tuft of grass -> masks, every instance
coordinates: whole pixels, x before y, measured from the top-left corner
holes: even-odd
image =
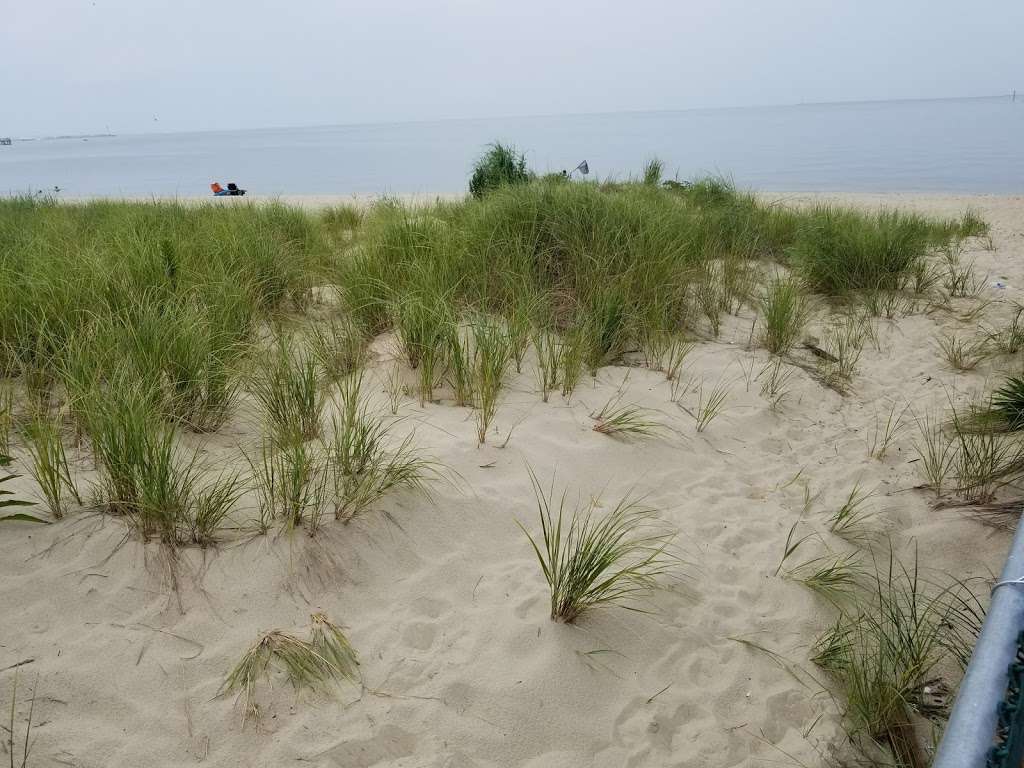
[[[655,157],[647,161],[644,166],[642,173],[642,185],[657,187],[661,182],[664,170],[664,163],[659,159]]]
[[[129,526],[140,534],[144,540],[156,536],[165,544],[176,545],[182,542],[182,522],[191,500],[197,478],[197,455],[181,455],[174,427],[161,420],[159,399],[152,388],[121,371],[106,385],[90,393],[82,405],[86,427],[100,473],[97,489],[98,496],[108,513],[124,517]]]
[[[760,303],[764,333],[763,339],[768,350],[774,354],[781,355],[787,354],[799,340],[809,315],[809,306],[803,289],[798,279],[790,278],[774,278],[768,285]]]
[[[858,290],[889,291],[902,288],[905,279],[924,258],[938,238],[948,235],[922,216],[894,211],[882,211],[870,214],[828,206],[819,206],[805,212],[799,221],[794,241],[788,250],[789,259],[805,277],[811,288],[830,294],[846,294]]]
[[[999,430],[983,424],[979,426],[966,423],[963,416],[953,409],[952,422],[956,450],[952,463],[952,469],[957,481],[956,492],[967,501],[982,504],[992,501],[997,490],[1008,483],[1024,464],[1024,449],[1017,440],[1009,438]]]
[[[592,430],[610,436],[640,436],[649,437],[655,435],[665,427],[662,423],[650,417],[651,410],[636,406],[614,404],[610,401],[597,413],[591,415],[595,422]]]
[[[321,612],[311,616],[311,639],[306,641],[290,633],[274,630],[263,634],[246,652],[221,685],[217,695],[221,696],[233,693],[244,699],[243,712],[243,724],[251,718],[258,721],[261,713],[257,698],[259,682],[275,671],[283,673],[297,693],[306,688],[317,690],[345,682],[356,683],[359,679],[357,657],[344,633]]]
[[[336,519],[347,521],[369,509],[388,493],[401,489],[425,491],[427,478],[439,473],[435,462],[418,454],[414,444],[414,433],[410,433],[393,449],[389,449],[392,427],[368,408],[361,396],[361,376],[351,377],[341,391],[339,417],[333,419],[332,437],[326,444],[332,481]]]
[[[962,372],[974,370],[978,365],[990,356],[992,351],[990,341],[987,337],[971,339],[965,339],[960,337],[955,333],[941,335],[935,340],[940,352],[952,368]]]
[[[649,369],[663,372],[667,380],[672,381],[677,377],[686,359],[695,347],[694,343],[685,341],[680,335],[659,329],[646,330],[641,339],[641,345],[646,363]]]
[[[910,315],[917,311],[918,305],[916,297],[909,297],[900,291],[887,289],[869,289],[860,294],[864,309],[871,317],[884,317],[890,320]]]
[[[961,238],[978,237],[983,237],[989,235],[990,231],[990,225],[981,216],[978,212],[972,209],[968,209],[962,216],[956,227],[956,235]]]
[[[869,452],[870,456],[878,460],[882,460],[891,444],[906,428],[905,417],[910,407],[910,403],[905,404],[902,409],[898,409],[898,403],[893,402],[886,415],[884,423],[880,422],[876,415]]]
[[[596,606],[612,604],[639,611],[636,601],[649,595],[657,585],[657,579],[674,568],[675,559],[666,551],[674,536],[655,525],[655,512],[627,494],[607,513],[599,514],[597,500],[567,509],[566,490],[556,496],[553,477],[550,487],[545,491],[533,470],[528,468],[541,527],[540,535],[535,539],[522,524],[517,522],[529,540],[550,590],[550,618],[555,621],[571,623]]]
[[[326,614],[319,612],[311,615],[310,646],[337,671],[338,677],[353,682],[359,681],[358,656],[348,639],[340,627],[330,621]]]
[[[571,398],[582,376],[588,348],[588,328],[580,326],[576,326],[565,333],[562,338],[559,352],[561,392],[563,397],[567,400]]]
[[[1014,317],[1006,328],[988,333],[988,337],[992,344],[995,351],[1000,354],[1011,355],[1015,354],[1024,348],[1024,323],[1022,319],[1024,315],[1024,306],[1017,305]]]
[[[863,528],[864,523],[872,517],[874,513],[862,507],[874,494],[873,490],[866,492],[861,489],[859,483],[855,483],[842,504],[830,517],[829,530],[836,535],[856,543],[869,541],[871,537]]]
[[[778,576],[781,572],[785,564],[798,550],[805,542],[817,536],[814,531],[799,537],[796,536],[801,521],[799,520],[791,526],[788,532],[783,554],[772,576]],[[810,502],[808,486],[805,486],[805,513]]]
[[[434,389],[443,376],[448,362],[448,352],[451,346],[453,329],[457,328],[449,305],[440,298],[427,298],[411,296],[396,304],[392,310],[399,341],[411,367],[418,372],[421,405],[433,400]]]
[[[760,394],[769,401],[773,410],[778,410],[782,403],[789,394],[789,386],[793,373],[792,369],[783,369],[783,363],[781,357],[775,357],[763,366],[756,378],[761,381]]]
[[[951,471],[956,455],[956,447],[953,439],[946,434],[942,426],[940,414],[927,411],[921,416],[915,418],[919,436],[912,442],[919,459],[919,468],[925,482],[935,493],[937,497],[941,496],[946,479]]]
[[[503,385],[505,376],[513,356],[512,344],[505,328],[491,318],[481,317],[473,324],[474,349],[473,362],[473,386],[476,396],[476,415],[478,444],[482,445],[486,440],[486,436],[497,409],[498,396]]]
[[[223,473],[204,488],[194,493],[191,502],[185,510],[183,524],[188,541],[204,548],[211,546],[216,543],[220,529],[236,504],[246,490],[245,484],[237,473]]]
[[[257,529],[264,534],[278,521],[288,532],[306,525],[309,535],[314,535],[319,527],[328,499],[329,461],[317,446],[297,438],[284,442],[278,439],[264,439],[256,456],[245,455],[253,474],[251,483],[256,492],[258,504]]]
[[[338,204],[323,208],[320,212],[320,218],[327,225],[343,230],[358,230],[363,221],[364,215],[362,208],[352,204]]]
[[[447,362],[447,378],[454,395],[455,405],[460,406],[472,406],[474,402],[474,350],[471,330],[456,322],[450,330],[448,339]]]
[[[711,260],[704,260],[698,263],[692,284],[693,296],[699,309],[707,321],[712,336],[716,338],[720,335],[721,319],[721,313],[729,310],[729,298],[725,293],[723,276],[719,267]]]
[[[193,292],[169,297],[158,288],[151,288],[111,315],[97,318],[92,336],[83,338],[84,343],[102,346],[102,350],[67,350],[67,373],[78,374],[76,383],[80,386],[88,380],[91,366],[93,380],[104,358],[115,360],[152,388],[165,417],[200,432],[217,430],[229,416],[239,389],[237,365],[244,347],[242,340],[251,330],[253,311],[248,296],[231,293],[223,287],[211,286],[204,289],[211,292],[208,304]]]
[[[752,308],[756,308],[760,274],[756,267],[744,259],[734,256],[727,256],[722,262],[721,270],[724,307],[726,311],[738,315],[744,305],[748,305]]]
[[[532,293],[526,293],[515,297],[513,305],[505,311],[507,333],[512,357],[515,363],[516,373],[522,373],[523,362],[531,341],[532,323],[533,317],[537,310],[538,300],[537,296]]]
[[[813,661],[834,676],[842,686],[853,736],[866,738],[890,750],[900,765],[925,766],[927,761],[911,715],[930,717],[943,713],[925,696],[925,689],[950,663],[965,666],[983,615],[980,604],[963,582],[955,581],[945,587],[934,587],[920,579],[916,561],[910,569],[896,563],[890,552],[888,567],[876,565],[870,577],[871,587],[858,594],[852,607],[844,610],[834,625],[815,643]]]
[[[314,354],[303,349],[296,338],[281,337],[264,357],[252,378],[251,389],[262,411],[269,431],[274,438],[284,444],[316,438],[320,433],[325,398],[321,387],[320,367]]]
[[[869,319],[855,315],[848,315],[830,324],[825,330],[825,347],[833,359],[825,359],[821,361],[823,377],[826,384],[841,393],[846,393],[857,369],[865,341],[870,334]]]
[[[339,319],[332,318],[325,324],[314,325],[310,330],[309,343],[312,354],[320,366],[327,381],[335,382],[363,366],[367,341],[365,334],[352,319],[346,316]]]
[[[961,259],[963,248],[959,240],[955,239],[947,244],[942,250],[944,259],[945,275],[943,281],[943,287],[951,298],[965,298],[978,296],[984,286],[984,282],[975,275],[974,266],[974,261],[964,264]]]
[[[730,392],[727,382],[720,381],[709,391],[705,391],[703,380],[698,387],[698,403],[693,411],[685,409],[695,419],[697,432],[701,432],[719,415],[723,412]]]
[[[640,348],[643,354],[646,367],[651,370],[664,371],[665,360],[672,337],[671,333],[659,328],[642,327],[640,333]]]
[[[662,368],[668,381],[673,381],[678,378],[684,362],[695,346],[692,342],[687,342],[680,338],[674,337],[668,342],[664,357],[664,362]]]
[[[384,385],[384,390],[387,397],[389,408],[392,415],[397,415],[401,402],[404,387],[402,379],[402,370],[398,361],[394,361],[385,374]]]
[[[621,437],[636,436],[650,437],[664,429],[664,424],[651,417],[654,411],[634,405],[623,405],[622,401],[629,378],[628,373],[617,391],[600,410],[590,415],[595,422],[592,430],[602,434]]]
[[[32,688],[29,700],[28,711],[25,717],[25,727],[20,750],[16,746],[16,739],[15,726],[18,707],[18,686],[19,679],[17,669],[14,675],[12,688],[6,739],[3,745],[9,757],[9,768],[28,768],[31,750],[34,743],[32,733],[34,725],[34,715],[38,684],[38,673]]]
[[[796,580],[834,604],[838,604],[849,601],[861,587],[864,574],[857,552],[843,555],[828,555],[806,561],[795,566],[786,573],[787,577]]]
[[[599,367],[615,362],[620,358],[635,335],[634,323],[627,295],[620,287],[597,288],[585,304],[581,304],[577,311],[577,324],[581,332],[580,340],[584,346],[583,353],[584,361],[593,375]]]
[[[67,495],[81,506],[82,500],[72,479],[63,444],[61,426],[59,420],[38,413],[25,428],[28,449],[31,457],[31,474],[40,487],[43,498],[52,516],[56,519],[61,519],[67,510]]]
[[[532,342],[537,358],[536,373],[537,383],[542,395],[543,402],[548,402],[548,393],[558,387],[562,350],[560,342],[553,332],[546,330],[534,332]]]
[[[530,181],[534,174],[527,169],[525,157],[513,146],[495,142],[489,146],[487,150],[475,163],[469,186],[469,191],[473,197],[478,198],[505,185],[523,184]]]

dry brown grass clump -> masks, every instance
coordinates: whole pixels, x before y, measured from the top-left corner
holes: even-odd
[[[261,713],[256,697],[259,680],[268,678],[273,671],[284,675],[298,693],[303,688],[320,689],[345,682],[355,683],[360,680],[357,654],[340,628],[334,624],[322,613],[313,613],[311,617],[310,639],[306,641],[292,634],[278,630],[265,633],[249,649],[227,677],[218,692],[218,696],[235,693],[244,698],[243,723],[250,718],[258,720]]]

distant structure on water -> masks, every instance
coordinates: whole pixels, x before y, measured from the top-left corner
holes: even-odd
[[[12,139],[7,137],[0,137],[0,145],[3,145],[8,146],[12,144]]]

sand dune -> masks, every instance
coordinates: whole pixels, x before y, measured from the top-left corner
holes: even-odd
[[[947,313],[922,314],[878,324],[878,347],[866,346],[851,392],[843,397],[794,365],[789,396],[773,411],[755,377],[770,357],[747,347],[752,314],[725,318],[720,339],[700,343],[690,358],[694,381],[728,384],[725,411],[699,434],[688,412],[671,401],[665,375],[640,368],[608,367],[584,379],[571,400],[539,401],[530,356],[503,393],[493,437],[479,450],[469,409],[403,399],[401,430],[415,429],[417,443],[446,466],[446,480],[431,484],[431,500],[410,492],[389,497],[378,511],[347,524],[330,522],[316,540],[301,534],[237,540],[216,550],[185,549],[173,570],[157,545],[142,546],[114,519],[80,512],[53,526],[6,525],[0,533],[0,670],[30,658],[20,669],[23,684],[39,677],[35,758],[40,765],[151,767],[189,765],[487,768],[754,766],[776,761],[817,766],[832,749],[844,750],[840,704],[813,683],[825,677],[808,660],[809,645],[833,617],[828,604],[795,582],[774,576],[790,527],[801,518],[817,529],[857,484],[876,493],[865,504],[877,514],[870,525],[908,558],[918,549],[922,566],[965,577],[986,576],[999,570],[1010,538],[957,510],[934,510],[920,484],[908,428],[880,461],[869,455],[872,431],[894,402],[921,408],[984,387],[994,362],[966,374],[951,371],[932,343],[940,329],[971,328]],[[600,607],[574,627],[549,621],[547,588],[516,520],[537,528],[526,464],[585,496],[600,493],[605,505],[636,488],[679,531],[680,577],[653,597],[647,614]],[[225,675],[260,632],[275,628],[303,631],[316,610],[343,624],[360,655],[363,684],[331,696],[263,686],[261,727],[246,724],[233,697],[216,697]],[[992,225],[993,251],[976,242],[965,256],[986,274],[984,323],[1006,322],[1024,296],[1024,198],[844,194],[841,201],[866,206],[893,205],[945,216],[976,208]],[[656,410],[668,429],[658,438],[624,441],[593,432],[590,414],[613,396],[628,374],[626,401]],[[201,442],[210,464],[239,463],[239,451],[260,439],[252,410],[243,406],[227,426]],[[392,350],[384,338],[375,344],[370,388],[383,408],[382,375]],[[89,456],[71,451],[79,480],[94,476]],[[13,487],[33,494],[32,480],[22,476]],[[810,196],[767,195],[799,204]],[[680,404],[692,410],[698,394],[689,392]]]

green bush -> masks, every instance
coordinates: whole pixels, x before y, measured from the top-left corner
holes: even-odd
[[[496,142],[476,161],[469,186],[470,193],[478,199],[488,192],[501,186],[525,183],[533,179],[533,174],[527,169],[524,155],[520,153],[513,147]]]

